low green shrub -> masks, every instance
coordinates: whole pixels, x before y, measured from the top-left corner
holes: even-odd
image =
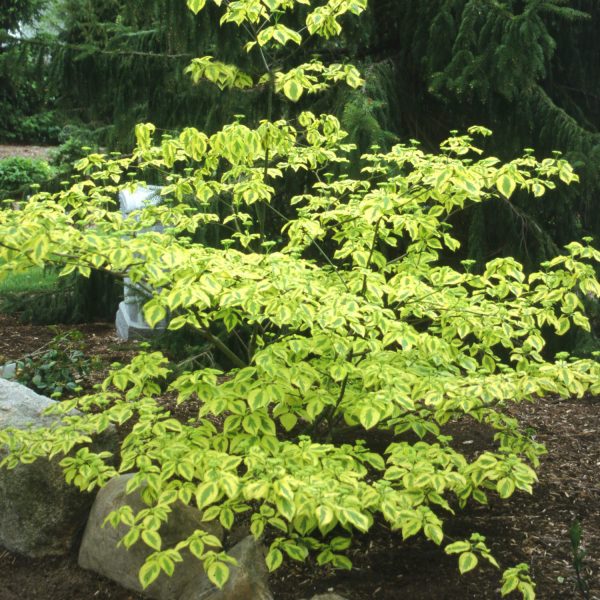
[[[45,111],[24,118],[20,120],[19,127],[13,134],[13,140],[23,143],[49,145],[53,145],[58,142],[61,126],[55,111]]]
[[[35,187],[51,180],[55,174],[55,170],[46,160],[14,156],[0,160],[0,199],[20,199],[26,197]]]
[[[0,284],[0,311],[6,314],[17,314],[21,322],[39,325],[50,325],[59,323],[70,324],[98,321],[110,321],[114,319],[119,303],[122,298],[122,286],[119,280],[104,272],[94,271],[89,278],[73,273],[66,277],[58,277],[58,270],[35,268],[33,270],[8,275]]]

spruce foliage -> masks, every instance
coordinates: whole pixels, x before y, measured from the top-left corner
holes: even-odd
[[[484,227],[488,248],[483,247],[483,235],[475,235],[483,215],[473,216],[469,255],[480,257],[511,253],[517,248],[520,258],[530,265],[553,255],[569,237],[600,234],[600,222],[595,204],[600,181],[600,162],[599,111],[594,100],[600,93],[597,62],[591,57],[600,55],[596,33],[600,14],[596,3],[584,0],[569,2],[562,0],[507,0],[500,2],[485,2],[469,0],[403,1],[375,0],[371,11],[379,38],[372,51],[394,62],[402,133],[434,142],[444,136],[449,128],[480,122],[495,130],[494,145],[488,149],[504,158],[529,146],[540,152],[562,151],[576,166],[584,184],[575,191],[559,190],[541,205],[518,200],[509,208],[487,208],[489,224]],[[504,240],[496,239],[495,230],[504,232]]]

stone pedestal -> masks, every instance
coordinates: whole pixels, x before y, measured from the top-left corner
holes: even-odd
[[[167,321],[162,321],[152,328],[148,325],[143,316],[142,307],[147,298],[126,278],[124,282],[124,299],[119,305],[115,323],[118,337],[126,340],[151,337],[157,331],[166,329]],[[122,213],[125,217],[132,212],[148,206],[154,206],[159,204],[161,200],[160,192],[161,186],[137,187],[133,192],[123,190],[118,194]],[[151,230],[162,232],[162,227],[158,225]]]

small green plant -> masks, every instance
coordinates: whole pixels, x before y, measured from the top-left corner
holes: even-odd
[[[535,585],[529,575],[529,566],[523,563],[520,563],[514,567],[505,570],[502,577],[502,584],[501,593],[503,597],[514,591],[520,592],[524,600],[532,600],[536,597],[535,592]]]
[[[478,555],[486,559],[489,563],[498,568],[500,568],[496,560],[491,554],[489,549],[485,543],[486,538],[480,534],[473,533],[469,541],[464,540],[455,542],[445,547],[446,554],[458,554],[459,570],[462,574],[472,570],[478,565],[479,561]]]
[[[89,373],[93,362],[83,353],[83,334],[79,331],[74,330],[57,334],[47,346],[17,362],[17,381],[41,393],[54,397],[71,396],[82,390],[80,383],[83,377]]]
[[[15,198],[24,197],[32,190],[32,186],[41,184],[53,178],[54,174],[54,170],[47,161],[40,159],[36,159],[21,157],[10,157],[0,161],[0,200],[8,197]]]
[[[589,589],[589,585],[583,573],[584,560],[586,556],[586,552],[582,545],[582,524],[577,520],[574,521],[569,529],[569,537],[571,542],[572,552],[572,564],[575,571],[576,581],[576,585],[582,597],[586,600],[590,599]]]

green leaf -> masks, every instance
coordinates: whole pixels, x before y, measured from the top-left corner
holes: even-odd
[[[355,89],[359,87],[364,84],[364,81],[355,67],[351,67],[348,71],[346,75],[346,81],[347,85]]]
[[[126,374],[127,373],[121,372],[116,372],[112,377],[112,384],[118,389],[122,391],[126,389],[129,379]]]
[[[437,545],[439,545],[442,543],[444,535],[442,529],[438,525],[430,524],[426,524],[424,527],[424,533],[426,537],[432,541]]]
[[[161,537],[157,531],[151,530],[143,530],[141,534],[141,538],[147,545],[155,550],[160,551],[161,547]]]
[[[47,255],[49,251],[49,241],[48,236],[42,235],[37,238],[31,255],[33,262],[39,265],[43,264],[43,260]]]
[[[458,541],[450,544],[446,546],[444,550],[446,554],[457,554],[469,551],[471,548],[471,543],[466,541]]]
[[[488,503],[487,496],[483,490],[478,489],[474,489],[472,493],[473,497],[473,499],[480,503],[481,504],[486,504]]]
[[[215,561],[206,568],[206,573],[209,579],[214,585],[220,589],[222,589],[229,578],[230,572],[228,565],[226,563],[219,561]]]
[[[279,513],[289,521],[293,519],[296,509],[294,504],[289,499],[280,496],[276,500],[276,506]]]
[[[349,548],[351,544],[351,539],[349,538],[339,536],[331,539],[330,545],[331,549],[337,552],[345,550]]]
[[[283,546],[285,551],[293,560],[300,561],[304,561],[308,555],[308,551],[306,547],[300,545],[290,541],[286,541]]]
[[[221,548],[222,544],[220,540],[217,536],[210,534],[205,534],[202,538],[204,544],[212,548]]]
[[[350,570],[352,569],[352,561],[348,557],[341,555],[333,555],[331,562],[334,567],[339,569]]]
[[[413,519],[409,519],[403,522],[402,527],[402,532],[403,540],[417,534],[421,530],[422,526],[422,521],[418,519],[414,518]]]
[[[197,487],[195,495],[197,507],[201,509],[218,500],[222,495],[222,493],[217,482],[209,481],[201,484]]]
[[[198,14],[204,7],[206,3],[206,0],[187,0],[187,5],[194,14]]]
[[[193,480],[195,473],[195,468],[194,464],[188,461],[183,461],[177,464],[177,473],[181,476],[188,481]]]
[[[219,482],[222,489],[229,498],[233,498],[236,497],[240,489],[240,485],[239,480],[237,476],[231,473],[224,473],[221,478]]]
[[[317,520],[320,527],[326,527],[334,520],[335,516],[334,512],[331,508],[327,506],[322,505],[317,508],[316,513]]]
[[[289,432],[296,426],[298,420],[297,416],[292,413],[285,413],[279,417],[279,420],[284,429]]]
[[[504,197],[508,199],[512,195],[516,188],[516,181],[508,174],[504,172],[496,181],[496,186],[498,190]]]
[[[287,98],[294,102],[298,101],[301,97],[304,91],[302,86],[295,80],[290,78],[291,79],[287,79],[283,85],[283,92]]]
[[[256,519],[251,522],[250,530],[253,536],[257,539],[261,537],[264,531],[265,527],[265,521],[261,519]]]
[[[521,581],[518,586],[518,588],[521,593],[524,600],[535,600],[536,597],[534,585],[531,582]]]
[[[370,429],[374,427],[378,424],[381,418],[381,413],[376,409],[372,407],[366,407],[361,410],[359,417],[360,422],[366,429]]]
[[[501,498],[505,499],[509,497],[514,493],[515,489],[515,484],[512,478],[504,477],[498,481],[496,487],[499,494]]]
[[[509,594],[516,589],[519,583],[519,577],[513,576],[506,578],[503,585],[501,589],[501,596],[505,596]]]
[[[166,317],[167,311],[162,305],[158,303],[156,299],[153,299],[145,304],[143,310],[145,319],[149,326],[153,328],[157,324]]]
[[[159,575],[161,570],[160,567],[156,561],[151,560],[145,563],[141,568],[139,574],[139,579],[143,589],[146,589],[152,582],[156,580]]]
[[[135,543],[138,541],[140,535],[140,531],[139,527],[132,527],[125,535],[122,540],[124,546],[128,549]]]
[[[277,548],[271,548],[268,553],[265,560],[268,570],[271,572],[277,569],[282,563],[283,559],[283,555],[281,551]]]
[[[202,540],[198,538],[193,538],[189,545],[189,549],[192,555],[199,559],[203,558],[205,550],[204,544]]]
[[[220,513],[219,518],[220,523],[225,529],[229,530],[233,526],[234,520],[234,514],[232,510],[228,508],[224,508]]]
[[[157,562],[163,572],[169,576],[173,576],[175,566],[174,561],[166,554],[163,553],[157,556]]]
[[[264,408],[268,406],[270,402],[270,397],[265,388],[259,387],[251,390],[248,394],[248,404],[251,410],[255,411],[261,408]]]
[[[461,574],[463,574],[475,568],[478,563],[478,559],[476,555],[472,552],[465,552],[459,556],[459,570]]]
[[[357,510],[351,509],[342,509],[342,513],[346,520],[348,522],[361,531],[364,532],[368,531],[370,525],[370,521],[368,516],[362,513]]]
[[[496,367],[496,363],[492,357],[486,354],[483,358],[482,361],[482,366],[490,373],[494,373]]]

